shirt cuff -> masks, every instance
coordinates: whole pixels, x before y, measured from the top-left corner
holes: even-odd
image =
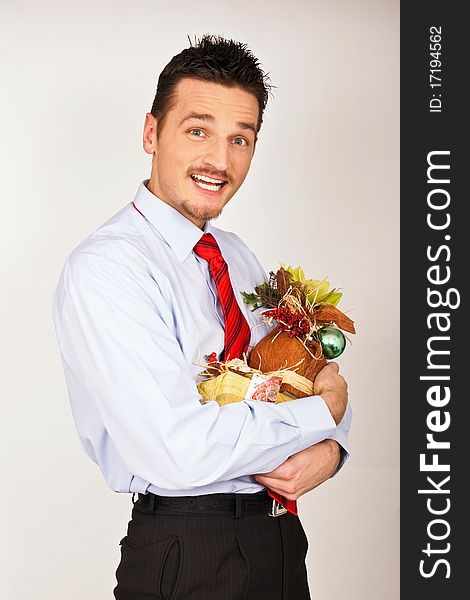
[[[350,456],[348,437],[352,415],[351,407],[348,401],[345,413],[342,419],[338,424],[333,434],[328,438],[335,440],[340,446],[340,452],[341,452],[339,464],[336,470],[331,477],[334,477],[344,465]]]
[[[312,445],[332,436],[335,432],[336,428],[336,424],[326,404],[321,396],[315,395],[291,400],[283,404],[292,414],[299,429],[302,439],[308,442],[308,446]]]

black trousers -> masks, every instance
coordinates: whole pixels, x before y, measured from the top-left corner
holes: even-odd
[[[265,514],[212,514],[208,512],[201,514],[163,514],[143,509],[137,501],[133,507],[131,520],[128,525],[127,535],[121,540],[121,559],[116,572],[117,584],[114,590],[115,600],[310,600],[305,561],[308,545],[307,538],[299,518],[289,513],[273,518]],[[251,494],[241,494],[247,498]]]

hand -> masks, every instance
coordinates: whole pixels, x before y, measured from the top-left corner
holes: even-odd
[[[333,418],[337,424],[340,422],[346,409],[348,399],[347,384],[345,380],[339,373],[339,365],[334,362],[330,362],[320,370],[314,381],[314,394],[321,396],[327,405]]]
[[[331,477],[338,467],[340,456],[340,448],[337,442],[330,439],[326,439],[293,455],[271,472],[254,476],[257,481],[268,488],[282,495],[289,500],[296,500],[302,495],[315,488]]]

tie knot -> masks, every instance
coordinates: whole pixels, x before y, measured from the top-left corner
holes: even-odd
[[[194,251],[197,255],[206,260],[210,263],[214,258],[218,257],[222,258],[221,252],[219,247],[213,235],[209,233],[205,233],[197,243],[194,247]]]

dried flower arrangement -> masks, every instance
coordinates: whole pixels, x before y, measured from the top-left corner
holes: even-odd
[[[224,362],[217,361],[215,352],[206,357],[205,369],[200,375],[204,380],[197,386],[204,401],[216,400],[221,404],[252,398],[276,403],[313,394],[313,382],[317,374],[326,363],[326,359],[336,358],[344,351],[346,340],[342,330],[355,334],[354,322],[336,307],[342,296],[341,292],[335,289],[330,290],[328,281],[306,279],[301,267],[293,268],[281,263],[281,267],[276,273],[270,272],[268,280],[255,287],[255,292],[241,292],[245,303],[256,309],[263,307],[262,320],[275,328],[253,348],[249,356]]]

